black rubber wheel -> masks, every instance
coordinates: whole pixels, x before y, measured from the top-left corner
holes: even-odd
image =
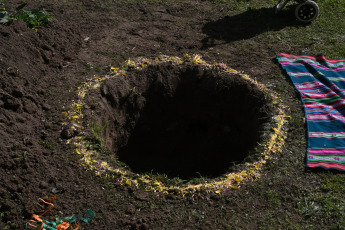
[[[302,22],[310,22],[317,18],[317,17],[319,14],[319,7],[316,2],[315,2],[311,0],[308,0],[301,3],[296,7],[295,12],[296,19]]]

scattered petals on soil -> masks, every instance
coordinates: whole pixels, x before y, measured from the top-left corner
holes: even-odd
[[[268,159],[281,152],[284,146],[286,135],[284,128],[287,122],[288,117],[284,112],[288,109],[282,103],[278,95],[245,74],[233,69],[222,63],[209,64],[203,60],[201,56],[197,54],[191,55],[186,54],[181,58],[162,55],[154,59],[149,59],[141,57],[133,60],[129,59],[120,67],[110,67],[110,73],[100,77],[96,76],[81,84],[77,90],[77,101],[72,103],[71,110],[64,113],[68,121],[63,124],[68,126],[72,132],[79,131],[79,135],[71,138],[66,142],[75,146],[76,153],[82,156],[81,163],[86,169],[94,171],[97,175],[101,176],[112,177],[114,181],[125,186],[139,187],[157,192],[168,193],[171,191],[177,191],[184,196],[188,194],[195,194],[200,191],[215,192],[217,195],[227,189],[239,189],[241,184],[247,181],[252,181],[260,177],[260,171]],[[132,174],[125,170],[113,167],[100,158],[100,154],[96,151],[87,149],[84,133],[85,127],[81,126],[83,119],[83,115],[81,109],[84,104],[83,100],[89,89],[99,88],[101,82],[112,78],[125,76],[127,72],[134,69],[140,70],[149,65],[157,65],[162,63],[170,63],[174,65],[178,65],[189,64],[198,65],[221,72],[225,72],[232,73],[249,81],[254,84],[271,98],[275,110],[273,119],[276,123],[272,128],[272,134],[270,140],[264,144],[265,147],[258,160],[253,163],[246,163],[246,168],[241,171],[227,174],[221,178],[216,179],[201,184],[177,186],[166,186],[160,181],[145,174]]]

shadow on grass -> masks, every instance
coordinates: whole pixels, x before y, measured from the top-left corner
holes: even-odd
[[[343,171],[335,169],[327,169],[322,167],[312,168],[306,166],[304,171],[305,173],[322,174],[328,173],[332,175],[345,175],[345,171]],[[306,162],[306,157],[305,160]]]
[[[209,36],[202,40],[204,50],[205,49],[214,46],[215,40],[222,40],[228,42],[249,39],[265,32],[270,31],[277,31],[281,30],[286,27],[292,26],[297,27],[306,25],[299,22],[295,19],[294,12],[294,5],[286,8],[276,16],[272,7],[271,8],[251,9],[242,13],[231,16],[227,16],[219,20],[210,22],[205,24],[202,30],[204,34]]]

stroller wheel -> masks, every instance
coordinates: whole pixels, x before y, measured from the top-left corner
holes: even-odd
[[[308,0],[301,3],[296,7],[295,11],[295,15],[298,20],[302,22],[310,22],[314,20],[319,14],[319,8],[316,2],[315,2],[311,0]]]

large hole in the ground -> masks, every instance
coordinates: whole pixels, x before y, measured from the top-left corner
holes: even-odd
[[[233,164],[243,162],[260,140],[264,124],[270,119],[269,107],[263,92],[254,84],[238,76],[211,70],[198,66],[177,66],[166,64],[155,66],[150,66],[140,71],[132,71],[124,77],[119,77],[105,81],[100,89],[100,102],[93,117],[97,124],[108,124],[102,135],[105,145],[115,153],[119,160],[127,164],[134,173],[158,173],[165,174],[169,177],[179,177],[183,179],[190,179],[201,175],[213,178],[226,173]]]

